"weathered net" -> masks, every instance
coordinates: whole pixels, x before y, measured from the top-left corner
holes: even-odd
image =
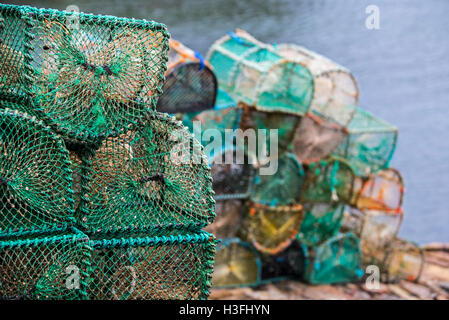
[[[276,254],[284,250],[292,243],[296,236],[301,225],[304,216],[302,205],[281,206],[271,207],[253,203],[249,207],[249,211],[247,235],[248,239],[254,246],[260,252],[272,255]]]
[[[215,219],[213,223],[205,227],[205,230],[215,235],[217,239],[233,238],[238,236],[239,232],[242,227],[246,207],[243,200],[237,199],[227,199],[223,200],[216,200],[215,209]]]
[[[339,231],[343,217],[344,205],[340,203],[304,203],[304,217],[298,235],[298,239],[303,243],[309,246],[315,246],[334,236]]]
[[[167,75],[163,88],[163,92],[158,101],[157,110],[161,112],[176,113],[196,112],[211,109],[215,106],[217,91],[217,80],[209,64],[203,60],[200,55],[176,40],[170,40],[170,46]]]
[[[164,232],[152,232],[142,235],[131,235],[124,238],[104,238],[91,240],[90,245],[92,249],[90,277],[87,286],[87,292],[90,299],[124,300],[135,299],[203,299],[207,298],[211,281],[215,248],[214,236],[202,231],[195,233],[165,230]]]
[[[236,30],[216,41],[211,47],[208,53],[208,59],[214,68],[220,88],[229,93],[234,100],[254,107],[259,110],[271,112],[280,112],[303,115],[308,111],[313,95],[313,78],[309,70],[301,64],[284,59],[274,48],[255,39],[243,30]]]
[[[9,239],[0,241],[0,299],[16,300],[33,299],[86,299],[85,285],[88,280],[88,273],[90,250],[88,238],[83,235],[75,235],[61,234],[50,236],[43,236],[25,239]]]
[[[366,176],[376,172],[387,167],[393,155],[396,145],[398,133],[398,129],[384,121],[376,117],[367,111],[360,108],[355,108],[356,111],[352,119],[347,128],[348,134],[344,141],[340,145],[332,154],[341,157],[346,158],[353,168],[355,173],[359,176]]]
[[[345,131],[334,124],[319,117],[309,112],[307,115],[303,116],[296,130],[291,143],[293,152],[299,161],[306,164],[319,161],[329,155],[343,142],[346,135]]]
[[[253,190],[249,198],[254,202],[265,205],[274,206],[280,205],[280,206],[293,204],[298,202],[299,200],[304,180],[304,174],[302,166],[292,154],[288,153],[278,159],[277,170],[274,174],[270,174],[262,175],[260,171],[256,172],[255,180]]]
[[[385,282],[397,282],[401,280],[418,281],[424,268],[425,260],[424,252],[417,244],[397,238],[391,245],[390,250],[384,262],[382,275]]]
[[[217,251],[215,257],[215,262],[212,283],[213,287],[220,288],[224,288],[259,285],[261,278],[261,262],[260,257],[256,250],[250,244],[243,241],[238,238],[231,238],[225,240],[217,245]]]
[[[102,137],[123,132],[142,118],[148,112],[155,109],[157,100],[160,93],[166,67],[166,56],[168,48],[168,34],[164,25],[148,21],[78,13],[71,13],[48,9],[39,9],[23,6],[0,5],[0,16],[2,20],[1,38],[2,48],[2,70],[15,76],[6,76],[5,89],[0,92],[21,97],[25,92],[31,98],[32,108],[53,128],[67,137],[81,141],[94,141]]]
[[[404,186],[402,176],[398,170],[391,168],[379,171],[375,174],[369,176],[367,180],[364,183],[357,200],[357,207],[363,209],[397,211],[401,209],[404,191]]]
[[[360,246],[358,238],[350,233],[346,234],[339,234],[314,248],[308,253],[308,258],[307,269],[303,278],[308,282],[314,284],[326,284],[356,281],[363,275]]]
[[[214,202],[209,168],[201,146],[183,126],[169,115],[157,113],[150,117],[145,125],[138,129],[119,136],[106,139],[90,158],[85,161],[88,179],[79,218],[85,226],[92,231],[117,230],[130,227],[140,229],[173,224],[204,226],[214,219]]]
[[[327,58],[298,45],[290,44],[281,44],[275,46],[276,50],[281,54],[283,58],[300,63],[308,68],[313,76],[314,86],[314,93],[309,111],[324,120],[344,128],[351,120],[355,111],[353,108],[348,108],[347,105],[357,105],[358,99],[358,87],[355,79],[350,72],[350,71]]]
[[[305,268],[307,248],[299,243],[298,241],[293,241],[287,249],[275,255],[262,255],[262,274],[261,276],[262,282],[270,282],[293,278],[294,279],[300,279],[303,275]]]
[[[213,189],[215,194],[215,200],[230,199],[247,199],[253,188],[254,169],[244,151],[236,148],[234,147],[222,150],[220,153],[210,155],[209,160],[211,164],[211,172]]]
[[[0,111],[0,187],[1,191],[0,198],[0,233],[10,232],[39,230],[50,229],[57,225],[71,222],[74,214],[74,193],[72,189],[72,180],[69,156],[63,141],[41,122],[27,115],[14,110],[6,109]],[[6,106],[15,108],[15,104],[9,103],[1,103],[2,108]]]
[[[301,194],[301,200],[304,202],[319,202],[323,203],[330,202],[339,202],[352,203],[355,197],[358,193],[356,189],[358,188],[359,184],[351,166],[343,159],[331,158],[327,160],[322,160],[316,163],[310,163],[305,175],[305,179]]]

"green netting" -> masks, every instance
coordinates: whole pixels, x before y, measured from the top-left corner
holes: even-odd
[[[303,47],[292,44],[281,44],[275,46],[276,50],[286,59],[300,63],[307,67],[313,76],[314,82],[314,94],[309,111],[313,114],[318,116],[322,119],[341,127],[346,127],[351,120],[355,111],[354,108],[347,107],[350,105],[357,105],[358,99],[358,88],[356,80],[352,75],[349,70],[322,56]]]
[[[340,228],[343,216],[344,205],[339,203],[306,203],[304,206],[304,218],[298,234],[298,239],[303,243],[309,246],[315,246],[334,236]]]
[[[343,142],[332,154],[341,157],[346,158],[353,168],[356,174],[360,176],[366,176],[388,167],[389,162],[393,155],[396,145],[398,132],[397,128],[376,117],[367,111],[360,108],[355,108],[356,112],[347,129],[348,135]]]
[[[316,162],[328,156],[343,142],[346,135],[345,130],[340,128],[329,122],[320,118],[312,113],[308,113],[306,116],[302,117],[299,124],[296,129],[291,142],[291,148],[297,159],[303,163],[307,164],[312,162]]]
[[[353,234],[339,234],[316,247],[311,250],[308,255],[309,260],[307,264],[307,269],[304,278],[307,282],[314,284],[327,284],[357,281],[364,273],[361,267],[361,253],[359,241]]]
[[[239,232],[242,228],[244,216],[246,208],[244,200],[236,199],[227,199],[223,200],[216,200],[215,211],[215,218],[214,222],[205,228],[206,231],[211,233],[215,235],[217,239],[232,238],[238,236]]]
[[[163,93],[158,101],[157,110],[161,112],[176,113],[197,112],[213,108],[216,102],[217,88],[217,81],[215,75],[208,64],[203,59],[199,53],[195,52],[178,41],[174,40],[170,40],[170,49],[169,53],[167,77],[163,87]]]
[[[85,284],[88,278],[88,269],[90,253],[88,238],[83,235],[75,235],[61,234],[52,236],[44,236],[27,239],[0,241],[0,299],[18,300],[29,299],[60,299],[69,300],[86,298]]]
[[[74,213],[74,193],[72,189],[72,181],[69,156],[63,141],[48,128],[34,118],[15,110],[5,109],[0,112],[0,209],[1,213],[0,220],[0,233],[24,230],[50,229],[59,224],[70,222]],[[7,106],[14,108],[15,104],[2,102],[1,107]]]
[[[390,211],[400,211],[402,204],[404,189],[403,181],[400,172],[392,168],[388,168],[369,176],[367,180],[364,182],[356,202],[358,208],[363,209],[383,210]]]
[[[0,17],[3,21],[0,36],[2,48],[1,76],[7,78],[2,83],[2,94],[22,96],[24,92],[31,97],[33,109],[49,124],[55,129],[66,136],[81,141],[92,141],[107,135],[120,133],[126,131],[130,125],[140,121],[143,115],[155,109],[157,100],[160,93],[166,67],[168,44],[168,34],[164,25],[149,21],[76,13],[71,13],[48,9],[39,9],[23,6],[0,5]]]
[[[382,267],[382,280],[386,282],[398,282],[401,280],[414,281],[418,281],[422,273],[425,263],[425,258],[424,251],[415,243],[396,238],[391,244],[389,251]]]
[[[87,284],[87,292],[89,299],[123,300],[136,299],[207,299],[209,292],[213,268],[215,247],[215,240],[212,235],[202,231],[195,233],[181,232],[175,231],[152,232],[141,235],[132,235],[120,238],[104,238],[91,240],[90,244],[93,249],[91,260],[90,277]]]
[[[287,153],[278,159],[277,170],[273,175],[261,175],[260,172],[256,173],[253,190],[249,198],[254,202],[261,204],[272,206],[293,204],[298,202],[301,192],[304,180],[304,174],[302,166],[291,153]]]
[[[223,149],[219,154],[207,155],[211,164],[211,174],[213,182],[213,188],[215,195],[215,200],[230,199],[246,199],[250,195],[253,185],[254,169],[244,151],[235,147]]]
[[[271,207],[252,203],[249,206],[249,212],[247,232],[248,239],[258,251],[268,254],[273,255],[283,251],[293,242],[300,228],[304,215],[303,209],[301,205],[282,206]]]
[[[330,202],[339,202],[352,203],[356,193],[357,180],[351,166],[345,161],[342,159],[332,158],[325,161],[323,160],[316,163],[310,163],[305,175],[305,179],[301,194],[301,201],[306,202],[319,202],[323,203]]]
[[[307,249],[307,248],[297,241],[293,241],[287,249],[282,252],[275,255],[263,255],[262,258],[262,277],[261,275],[262,282],[272,282],[287,279],[301,279],[305,270]]]
[[[250,244],[243,241],[238,238],[231,238],[225,240],[218,244],[215,259],[215,263],[212,281],[213,288],[228,288],[246,286],[254,286],[259,284],[261,279],[261,263],[260,256],[254,248]]]
[[[260,110],[271,112],[280,112],[303,115],[308,111],[313,95],[313,77],[308,69],[301,64],[284,59],[272,46],[261,43],[244,31],[238,29],[235,33],[231,33],[216,41],[209,50],[208,59],[214,68],[220,88],[229,93],[234,100],[253,106]]]
[[[293,115],[288,115],[277,112],[266,112],[258,111],[241,103],[241,107],[243,104],[243,109],[240,126],[242,130],[252,129],[256,134],[256,151],[258,155],[261,154],[262,148],[264,149],[262,154],[268,154],[272,147],[270,143],[276,143],[278,154],[283,154],[288,150],[298,125],[301,119],[300,117]],[[277,130],[277,140],[272,141],[270,133],[270,130]],[[259,130],[266,130],[264,136]]]
[[[106,139],[90,158],[84,160],[88,178],[79,217],[81,221],[88,229],[100,231],[133,227],[139,229],[173,224],[205,226],[214,219],[214,203],[210,171],[201,146],[182,125],[169,115],[157,113],[150,116],[147,123],[138,130],[133,130],[119,136]]]

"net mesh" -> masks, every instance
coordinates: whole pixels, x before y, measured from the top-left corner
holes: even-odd
[[[184,127],[170,116],[157,113],[150,117],[148,123],[139,129],[119,136],[106,139],[92,157],[85,161],[88,174],[87,191],[84,198],[80,219],[90,230],[106,230],[133,227],[141,229],[157,226],[175,224],[204,226],[214,219],[214,202],[209,168],[201,146]]]
[[[292,154],[288,153],[278,159],[277,170],[273,175],[262,175],[260,170],[256,173],[253,191],[250,196],[250,199],[254,202],[265,205],[274,206],[290,205],[298,202],[299,200],[304,180],[304,173],[301,165]]]
[[[333,154],[340,157],[346,158],[353,168],[355,173],[359,176],[366,176],[376,172],[387,167],[393,155],[396,145],[398,132],[397,128],[376,117],[367,111],[357,107],[353,118],[347,127],[348,135],[336,150],[334,150]]]
[[[313,95],[313,78],[308,69],[301,64],[286,60],[269,45],[261,43],[243,30],[236,30],[216,41],[209,50],[208,59],[214,68],[220,88],[229,93],[235,101],[242,102],[255,107],[260,110],[289,113],[303,116],[309,108]]]
[[[0,232],[51,228],[55,225],[68,222],[74,214],[74,194],[72,188],[72,180],[70,166],[69,155],[65,148],[63,141],[40,122],[24,114],[9,109],[5,109],[0,112],[0,209],[1,213],[0,224]],[[10,107],[14,107],[14,104],[6,104]]]
[[[170,47],[168,65],[167,78],[163,87],[163,93],[158,101],[157,110],[161,112],[176,113],[197,112],[213,108],[216,102],[217,88],[217,81],[214,73],[208,63],[204,61],[200,55],[176,40],[170,40]]]
[[[295,238],[301,225],[304,216],[302,205],[281,206],[271,207],[252,203],[249,208],[248,227],[248,238],[257,250],[263,253],[274,255],[286,249],[292,242]]]
[[[231,238],[223,241],[217,247],[214,270],[212,280],[212,285],[217,288],[227,288],[258,285],[260,283],[261,275],[261,262],[259,254],[254,249],[251,245],[237,238]]]
[[[97,16],[81,13],[77,14],[48,9],[38,9],[22,6],[0,5],[0,14],[3,20],[1,34],[2,46],[9,48],[2,51],[2,60],[9,63],[2,63],[2,69],[9,72],[20,71],[14,76],[8,76],[6,83],[13,87],[5,90],[8,94],[15,94],[19,96],[25,91],[32,99],[33,108],[55,129],[68,137],[81,141],[92,141],[107,135],[125,131],[149,111],[155,109],[157,99],[160,94],[166,66],[166,55],[168,48],[168,34],[164,25],[153,22],[108,16]]]
[[[314,284],[326,284],[357,281],[363,274],[361,267],[361,254],[359,241],[354,235],[350,234],[339,234],[316,247],[309,254],[309,259],[307,268],[304,279],[308,282]]]
[[[304,203],[304,218],[298,234],[298,239],[303,243],[309,246],[315,246],[334,236],[338,231],[341,225],[343,215],[344,205],[339,203]]]
[[[144,237],[135,234],[122,239],[106,238],[89,241],[93,249],[91,260],[90,278],[87,287],[87,292],[90,299],[100,300],[161,299],[203,299],[207,298],[212,275],[213,259],[215,248],[215,239],[209,234],[204,232],[192,233],[173,231],[165,231],[152,234],[147,232]]]
[[[84,284],[87,280],[88,261],[90,253],[87,237],[83,236],[61,234],[61,235],[23,239],[0,241],[0,299],[16,300],[33,299],[61,299],[65,300],[82,299],[86,297]]]

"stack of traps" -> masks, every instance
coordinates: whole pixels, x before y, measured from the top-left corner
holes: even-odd
[[[218,237],[232,239],[219,246],[214,284],[218,286],[257,284],[270,279],[263,267],[268,263],[273,270],[274,261],[293,261],[284,257],[299,248],[303,248],[302,263],[297,263],[289,275],[303,278],[312,283],[331,283],[357,280],[363,274],[362,267],[374,256],[389,280],[405,277],[398,268],[391,267],[395,250],[391,250],[402,220],[403,181],[399,172],[388,167],[396,146],[398,132],[397,128],[358,107],[358,85],[349,70],[322,56],[299,46],[290,44],[270,45],[259,41],[245,31],[237,30],[217,40],[210,48],[207,58],[217,78],[219,88],[215,107],[201,112],[184,112],[182,122],[194,132],[193,120],[199,121],[202,130],[213,128],[219,131],[223,142],[221,150],[209,153],[214,184],[217,220],[207,229]],[[237,140],[226,139],[226,129],[278,129],[278,169],[273,175],[261,175],[258,149],[252,150],[237,144]],[[359,228],[346,227],[349,211],[356,211],[360,214],[357,226],[363,225],[364,232]],[[374,215],[384,221],[369,238],[365,235],[376,225]],[[266,142],[266,149],[271,151],[270,140],[257,135],[255,145]],[[224,158],[237,159],[240,152],[245,161],[224,165]],[[213,141],[206,135],[202,135],[202,143],[206,145]],[[385,234],[389,240],[386,245],[381,239]],[[419,273],[412,271],[415,275],[407,277],[417,279]],[[398,245],[399,251],[411,247]]]
[[[156,111],[167,65],[168,34],[164,25],[149,21],[71,13],[20,6],[0,5],[0,190],[0,298],[12,299],[207,299],[216,241],[213,236],[201,230],[213,220],[215,207],[210,172],[202,149],[191,149],[197,144],[187,128],[170,116]],[[74,18],[76,27],[71,24]]]

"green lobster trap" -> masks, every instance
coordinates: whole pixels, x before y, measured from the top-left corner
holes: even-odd
[[[89,299],[99,300],[162,299],[166,300],[179,299],[207,299],[209,292],[213,268],[215,247],[215,239],[212,235],[202,231],[196,233],[177,230],[166,230],[162,231],[131,235],[119,238],[109,237],[91,240],[89,244],[92,248],[90,276],[87,285],[87,292]]]
[[[215,257],[215,261],[214,270],[212,278],[212,286],[215,288],[228,288],[248,286],[256,286],[260,284],[261,276],[261,262],[259,253],[249,243],[245,242],[238,238],[230,238],[220,242],[217,246],[217,251]]]
[[[253,187],[254,169],[243,149],[237,147],[227,148],[216,154],[209,155],[209,161],[211,165],[211,172],[213,189],[215,194],[215,200],[232,199],[247,199],[252,191]]]
[[[25,239],[21,238],[0,241],[0,299],[17,300],[54,299],[75,300],[87,298],[86,285],[88,278],[88,273],[91,250],[89,246],[89,239],[83,234],[67,234],[63,233],[56,235],[43,235],[38,237]]]
[[[313,76],[314,86],[314,92],[309,111],[313,114],[330,123],[332,123],[343,128],[349,124],[354,114],[355,110],[346,106],[351,105],[357,105],[358,101],[358,86],[356,81],[350,71],[327,58],[305,48],[294,44],[279,44],[274,47],[284,58],[301,64],[308,68]]]
[[[215,219],[213,223],[205,227],[206,231],[214,234],[217,239],[233,238],[238,236],[241,230],[245,216],[245,213],[247,209],[244,200],[238,199],[224,199],[222,200],[216,200],[215,209]]]
[[[316,163],[310,163],[306,171],[304,183],[301,194],[301,202],[318,202],[322,203],[331,202],[342,202],[350,204],[355,202],[359,194],[362,182],[361,179],[356,176],[351,166],[344,159],[334,158],[330,158],[326,160],[322,160]]]
[[[347,127],[348,135],[339,147],[332,154],[347,159],[353,168],[355,173],[359,176],[367,176],[387,167],[395,151],[398,133],[398,129],[384,121],[376,117],[367,111],[360,108],[354,108],[356,111],[353,118]]]
[[[287,249],[275,255],[262,255],[262,266],[261,283],[271,283],[277,281],[288,279],[302,279],[305,270],[307,251],[307,247],[297,241],[293,241]]]
[[[236,30],[217,40],[209,50],[207,58],[213,67],[217,77],[220,88],[228,93],[237,102],[242,102],[262,111],[291,113],[297,115],[304,115],[309,109],[313,96],[313,77],[308,69],[301,64],[285,59],[271,46],[257,40],[243,30]]]
[[[201,146],[181,124],[172,117],[166,114],[157,113],[150,116],[145,126],[122,135],[106,139],[94,153],[83,162],[86,173],[82,202],[77,214],[80,222],[90,231],[109,231],[132,228],[141,230],[165,225],[204,226],[214,219],[214,203],[210,171]]]
[[[254,180],[254,186],[250,196],[251,201],[264,205],[273,206],[281,205],[280,206],[298,203],[303,185],[304,181],[304,172],[302,166],[292,154],[288,153],[276,160],[271,161],[277,161],[277,169],[275,173],[263,175],[260,169],[256,174]]]
[[[363,185],[357,199],[357,207],[363,209],[372,210],[399,211],[402,205],[403,197],[405,190],[402,177],[399,171],[393,168],[389,168],[384,170],[379,171],[375,174],[370,175]]]
[[[198,52],[195,52],[178,41],[174,40],[169,40],[170,47],[166,80],[162,89],[163,92],[158,101],[157,110],[161,112],[175,113],[199,112],[204,110],[211,109],[215,106],[218,85],[215,75],[210,66],[201,56]]]
[[[266,206],[255,203],[249,204],[249,214],[247,224],[247,238],[259,252],[266,254],[273,255],[283,251],[294,241],[301,226],[304,216],[303,208],[301,205],[279,206],[274,207]]]
[[[0,92],[19,97],[26,95],[30,98],[31,107],[41,119],[67,138],[83,142],[93,142],[110,135],[116,135],[127,130],[136,123],[147,113],[155,109],[157,100],[160,94],[166,68],[168,46],[168,34],[164,25],[149,21],[60,11],[49,9],[40,9],[24,6],[0,5],[2,55],[1,70],[17,73],[13,76],[0,75],[7,78],[1,85],[8,87]]]
[[[74,193],[72,187],[72,175],[69,154],[65,148],[64,142],[40,121],[33,117],[6,108],[0,111],[0,208],[1,212],[0,223],[0,233],[23,231],[29,232],[50,229],[57,225],[73,222],[74,210]],[[2,102],[1,106],[15,108],[15,104]]]
[[[350,233],[345,234],[339,234],[321,244],[313,249],[309,248],[307,267],[304,278],[308,283],[315,284],[328,284],[358,281],[362,277],[364,273],[362,269],[362,258],[359,239]]]
[[[344,205],[340,203],[306,203],[303,205],[304,209],[304,217],[298,235],[298,240],[308,246],[315,246],[334,236],[339,231],[343,217]]]

